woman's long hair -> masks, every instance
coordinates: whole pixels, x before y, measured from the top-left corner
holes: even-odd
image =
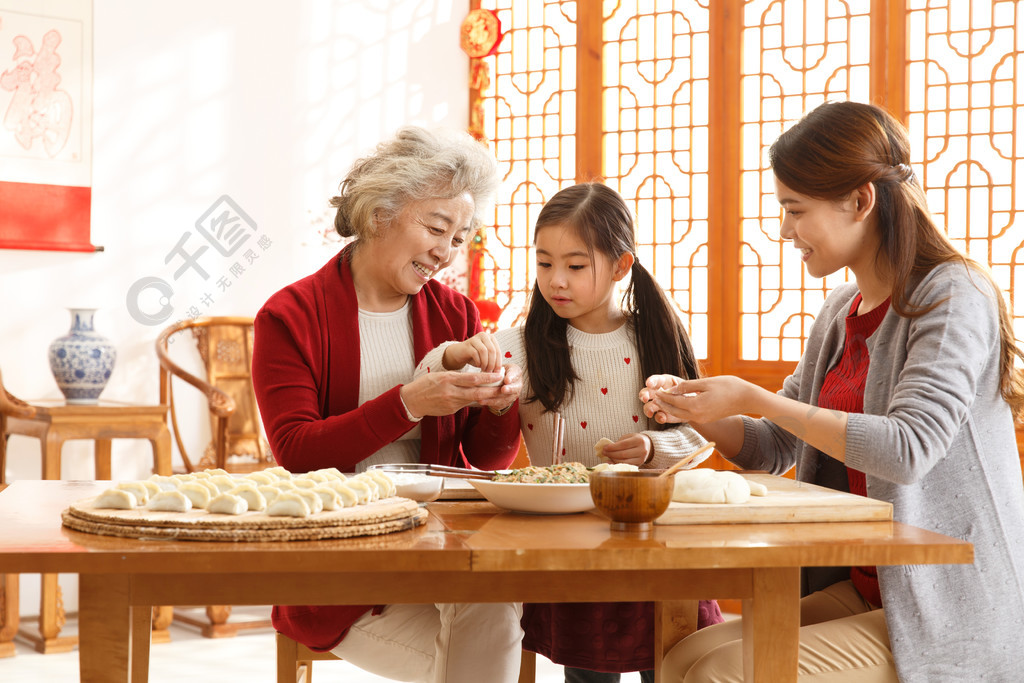
[[[633,220],[625,201],[617,192],[600,183],[584,183],[560,190],[542,208],[536,224],[533,240],[547,226],[561,226],[572,229],[587,247],[592,264],[597,251],[614,262],[626,252],[634,256],[629,285],[624,295],[623,307],[634,332],[639,353],[642,376],[666,373],[686,378],[698,378],[699,370],[691,343],[676,309],[652,276],[637,260]],[[539,400],[547,411],[556,411],[566,401],[579,377],[572,365],[567,337],[567,321],[556,315],[535,284],[532,294],[524,330],[528,374],[533,394],[525,400]]]
[[[987,279],[996,295],[1000,330],[1000,391],[1016,417],[1024,416],[1024,370],[1015,367],[1016,359],[1024,360],[1024,352],[1017,345],[1007,304],[987,268],[962,254],[932,220],[926,205],[925,194],[910,165],[910,145],[906,129],[888,112],[874,105],[845,101],[825,103],[817,107],[779,137],[769,150],[769,160],[776,177],[795,192],[817,199],[839,201],[869,182],[875,186],[880,245],[877,260],[879,269],[892,278],[891,305],[896,314],[906,317],[917,317],[936,307],[915,308],[908,302],[915,285],[936,266],[949,262],[960,262]]]

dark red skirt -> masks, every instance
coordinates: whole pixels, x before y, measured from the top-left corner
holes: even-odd
[[[620,603],[525,603],[521,624],[525,632],[523,647],[546,657],[556,664],[595,671],[615,673],[649,670],[654,668],[654,607],[652,602],[628,602]],[[717,601],[700,601],[698,611],[698,628],[720,623],[723,619]]]

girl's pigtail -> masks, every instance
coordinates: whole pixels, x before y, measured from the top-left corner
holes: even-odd
[[[637,344],[640,351],[641,369],[645,378],[655,374],[671,374],[690,379],[700,378],[700,369],[691,342],[676,308],[650,273],[638,261],[634,261],[631,273],[631,281],[626,293],[624,303],[632,319]]]

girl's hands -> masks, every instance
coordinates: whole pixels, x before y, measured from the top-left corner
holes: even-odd
[[[646,463],[652,448],[652,443],[649,437],[643,434],[633,433],[624,436],[614,443],[605,445],[602,454],[613,463],[624,463],[640,466]]]
[[[428,373],[403,386],[400,392],[407,409],[415,417],[448,415],[470,405],[480,405],[499,411],[511,406],[518,397],[522,387],[522,372],[518,365],[508,364],[503,379],[499,372],[464,373],[460,372],[438,372]],[[493,387],[482,386],[500,380],[503,384]]]
[[[490,333],[483,331],[464,341],[448,345],[445,349],[442,359],[442,365],[447,370],[460,370],[467,364],[477,367],[484,373],[493,373],[498,372],[501,366],[501,349],[496,339]],[[497,376],[490,381],[497,381]]]
[[[671,375],[656,375],[648,378],[645,388],[640,391],[640,398],[644,403],[644,414],[660,423],[692,422],[699,424],[711,423],[726,417],[748,413],[758,412],[753,404],[758,391],[762,391],[755,385],[733,376],[720,376],[687,381]]]

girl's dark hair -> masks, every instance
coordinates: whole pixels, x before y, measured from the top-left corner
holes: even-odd
[[[901,123],[885,110],[871,104],[844,101],[825,103],[814,109],[779,137],[769,150],[769,161],[776,177],[792,190],[815,199],[841,201],[868,182],[874,184],[880,245],[877,261],[880,268],[892,277],[891,306],[896,313],[905,317],[917,317],[936,307],[915,308],[908,302],[914,285],[938,265],[949,262],[961,262],[987,279],[996,295],[1001,337],[1000,364],[1001,392],[1016,417],[1024,416],[1024,371],[1014,367],[1016,359],[1024,360],[1024,353],[1017,345],[1007,304],[987,269],[958,251],[944,232],[935,225],[926,206],[925,194],[910,165],[910,146],[907,131]]]
[[[546,203],[539,214],[534,233],[534,242],[543,228],[556,225],[572,229],[587,247],[592,262],[597,251],[614,261],[627,252],[634,256],[630,281],[624,296],[623,306],[633,330],[639,351],[642,377],[665,373],[687,378],[699,378],[699,368],[688,336],[676,309],[652,276],[637,260],[633,219],[626,203],[617,192],[600,183],[582,183],[561,190]],[[572,366],[567,338],[567,321],[556,315],[535,284],[524,328],[528,375],[533,394],[525,400],[541,402],[547,411],[555,411],[566,401],[579,377]]]

